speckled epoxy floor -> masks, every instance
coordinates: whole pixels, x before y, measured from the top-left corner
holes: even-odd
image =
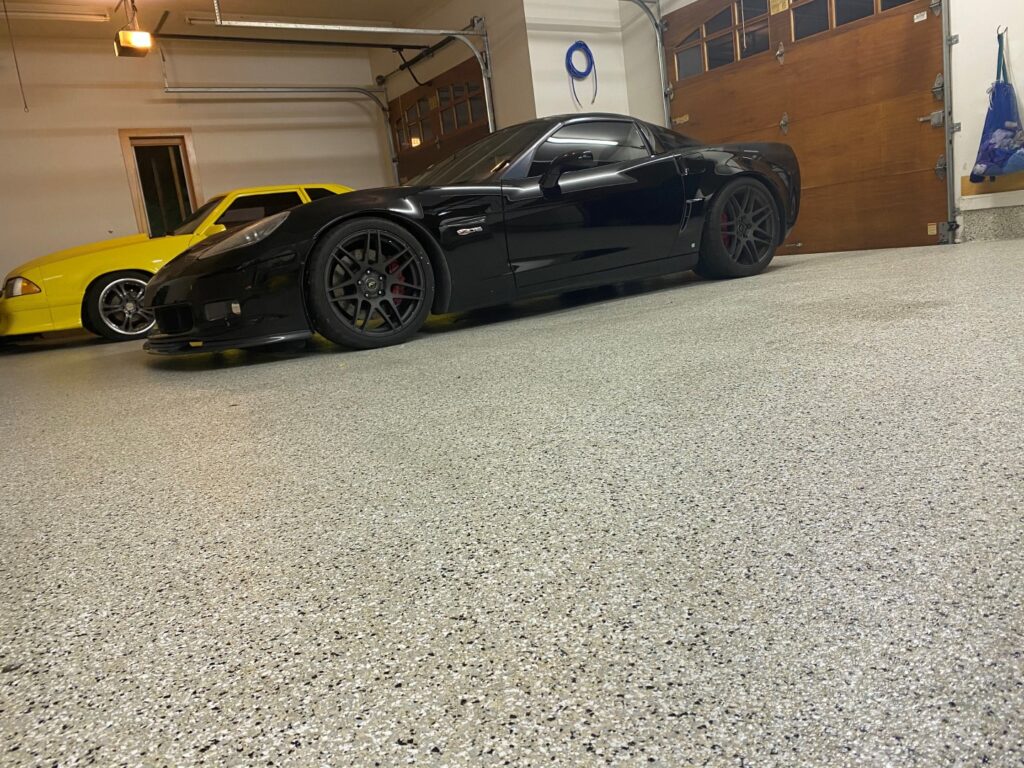
[[[1020,766],[1024,757],[1024,475],[1024,242],[786,259],[760,278],[723,284],[680,278],[602,296],[543,301],[436,323],[411,344],[376,352],[340,352],[320,343],[298,356],[238,353],[173,361],[145,356],[138,345],[93,344],[0,353],[0,765],[400,765]]]

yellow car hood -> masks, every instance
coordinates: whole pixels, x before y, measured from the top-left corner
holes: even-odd
[[[136,234],[128,236],[106,240],[79,246],[55,252],[29,261],[12,270],[11,275],[18,275],[25,271],[57,263],[68,259],[91,254],[99,253],[103,251],[147,242],[151,239],[146,234]]]

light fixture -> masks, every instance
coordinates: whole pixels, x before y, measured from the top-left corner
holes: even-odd
[[[115,55],[119,57],[145,57],[152,48],[152,37],[149,32],[133,29],[119,30],[114,41]]]
[[[421,139],[417,137],[411,137],[410,142],[411,146],[415,148],[415,147],[419,147],[421,144]]]
[[[13,19],[24,19],[50,21],[105,23],[110,21],[110,15],[104,11],[98,10],[92,11],[69,5],[32,4],[26,3],[10,3],[6,14]]]
[[[114,47],[115,55],[119,57],[145,57],[152,48],[152,37],[150,33],[140,29],[138,21],[138,12],[134,0],[120,0],[114,12],[123,4],[128,18],[127,23],[116,34],[114,40]]]

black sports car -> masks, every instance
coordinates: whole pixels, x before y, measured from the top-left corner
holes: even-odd
[[[777,144],[703,145],[669,130],[619,115],[590,114],[543,118],[498,131],[435,165],[403,187],[368,190],[318,200],[207,240],[167,264],[148,284],[145,302],[155,315],[157,328],[146,345],[151,352],[171,353],[263,345],[309,337],[315,331],[337,343],[361,349],[399,343],[413,335],[431,313],[459,311],[523,297],[695,269],[708,278],[751,276],[765,269],[797,218],[800,194],[800,167],[790,147]]]

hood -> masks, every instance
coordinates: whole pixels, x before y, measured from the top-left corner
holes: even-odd
[[[11,271],[10,275],[16,275],[23,271],[37,268],[85,255],[89,255],[108,250],[147,242],[151,239],[146,234],[138,234],[82,245],[45,255],[24,263]]]

